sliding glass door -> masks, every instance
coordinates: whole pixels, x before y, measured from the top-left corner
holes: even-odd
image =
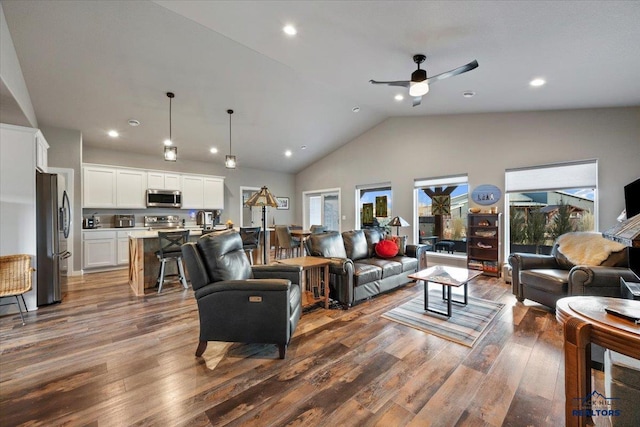
[[[339,189],[329,189],[303,193],[304,199],[304,219],[303,227],[308,230],[311,225],[323,225],[328,230],[340,231],[340,193]]]

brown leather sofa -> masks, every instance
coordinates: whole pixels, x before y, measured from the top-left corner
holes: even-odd
[[[628,260],[626,250],[611,253],[606,260],[597,265],[574,265],[559,251],[557,241],[553,247],[550,255],[543,255],[524,253],[514,253],[509,256],[509,262],[512,267],[512,292],[520,302],[527,299],[540,303],[554,309],[558,299],[568,296],[587,295],[621,297],[620,278],[631,281],[635,280],[635,275],[628,267]]]
[[[417,271],[419,267],[419,261],[428,247],[424,245],[406,245],[404,254],[389,258],[377,258],[374,247],[383,237],[379,231],[374,229],[346,231],[342,233],[332,232],[313,234],[305,241],[307,252],[312,256],[331,258],[330,271],[330,296],[348,308],[357,302],[396,288],[409,282],[407,275]]]
[[[206,349],[208,341],[240,342],[247,343],[272,343],[278,345],[280,358],[284,359],[288,344],[299,320],[302,311],[300,285],[302,277],[302,267],[282,265],[257,265],[251,266],[243,249],[242,239],[236,231],[230,230],[201,237],[198,241],[184,244],[181,249],[197,302],[200,322],[200,336],[196,356],[201,356]]]

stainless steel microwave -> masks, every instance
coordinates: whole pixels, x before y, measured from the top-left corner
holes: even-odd
[[[180,191],[167,190],[147,189],[146,206],[149,207],[167,207],[180,208],[182,199]]]

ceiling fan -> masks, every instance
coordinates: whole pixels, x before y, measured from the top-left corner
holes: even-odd
[[[437,81],[453,76],[470,71],[478,67],[478,62],[475,60],[467,64],[446,72],[427,78],[426,70],[420,69],[420,64],[426,60],[426,56],[422,54],[417,54],[413,56],[413,60],[417,65],[417,70],[412,73],[410,81],[382,81],[370,80],[370,84],[382,84],[392,86],[396,86],[409,88],[409,93],[413,98],[413,107],[420,105],[422,98],[429,90],[429,85]]]

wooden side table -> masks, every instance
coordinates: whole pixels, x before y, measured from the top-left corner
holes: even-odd
[[[636,301],[617,298],[590,296],[578,296],[559,299],[556,305],[556,319],[564,324],[565,386],[565,412],[566,426],[584,426],[592,423],[591,416],[580,407],[581,402],[591,394],[591,376],[590,367],[591,353],[589,344],[594,343],[636,359],[640,359],[640,325],[605,312],[606,307],[622,310],[628,309],[640,311],[640,301]],[[624,396],[614,396],[620,398]]]
[[[321,257],[302,256],[299,257],[277,260],[276,263],[290,265],[301,266],[305,275],[304,286],[301,283],[301,289],[304,294],[303,301],[312,301],[312,303],[324,300],[324,308],[329,309],[329,260]]]

